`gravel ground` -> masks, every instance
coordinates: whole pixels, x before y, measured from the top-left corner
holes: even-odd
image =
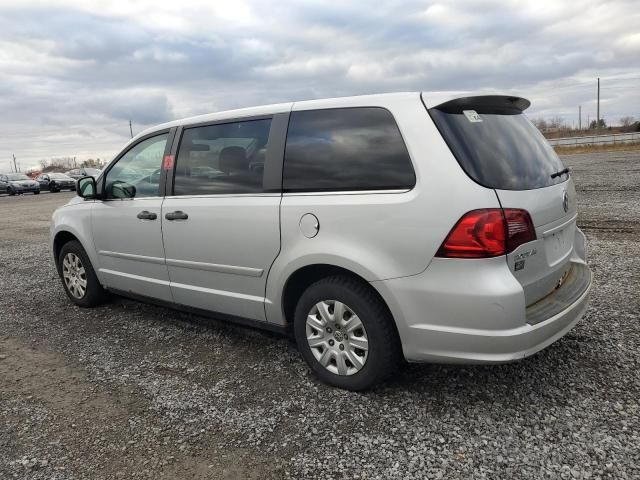
[[[413,365],[376,391],[360,394],[333,389],[315,381],[289,339],[118,298],[97,310],[74,308],[65,297],[50,258],[46,240],[50,213],[72,195],[58,194],[35,197],[0,197],[2,227],[0,244],[0,478],[376,478],[380,479],[469,478],[640,478],[640,308],[638,271],[640,267],[640,151],[564,156],[572,170],[579,194],[580,222],[589,240],[589,262],[596,276],[591,304],[582,322],[565,337],[541,353],[521,362],[498,366]]]

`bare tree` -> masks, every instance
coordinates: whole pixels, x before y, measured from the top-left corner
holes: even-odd
[[[635,120],[635,118],[631,116],[625,116],[619,119],[620,123],[623,127],[629,127],[634,124]]]
[[[564,128],[565,124],[565,122],[563,118],[559,116],[555,116],[550,119],[548,123],[550,128],[559,129],[560,129]]]
[[[548,128],[548,124],[544,118],[537,118],[531,120],[532,122],[539,130],[543,131]]]
[[[90,158],[80,163],[80,166],[84,168],[101,168],[101,164],[99,159],[92,159]]]

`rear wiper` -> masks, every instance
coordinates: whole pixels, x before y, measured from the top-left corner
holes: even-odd
[[[556,172],[552,174],[551,173],[551,178],[553,179],[557,177],[561,176],[565,174],[569,174],[570,170],[568,167]]]

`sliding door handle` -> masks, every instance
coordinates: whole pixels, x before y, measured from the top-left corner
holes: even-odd
[[[188,215],[184,212],[177,210],[179,211],[170,212],[165,215],[165,218],[170,221],[179,220],[184,220],[188,219]]]
[[[141,212],[137,214],[137,218],[143,220],[156,220],[157,218],[157,214],[155,213],[144,210],[144,211]]]

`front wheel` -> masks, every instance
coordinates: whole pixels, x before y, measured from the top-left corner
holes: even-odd
[[[62,246],[58,259],[58,268],[62,283],[66,293],[72,302],[81,307],[93,307],[102,303],[106,300],[107,294],[99,282],[91,263],[82,245],[77,241],[70,241]]]
[[[333,276],[321,280],[311,285],[302,295],[295,310],[294,329],[297,345],[304,359],[323,382],[342,388],[357,391],[367,389],[389,377],[396,370],[402,358],[400,342],[391,314],[381,299],[366,282],[346,276]]]
[[[38,195],[40,194],[40,190],[37,190],[33,192],[35,194],[33,195]]]
[[[7,192],[10,196],[14,196],[16,193],[13,189],[9,187],[7,190]]]

